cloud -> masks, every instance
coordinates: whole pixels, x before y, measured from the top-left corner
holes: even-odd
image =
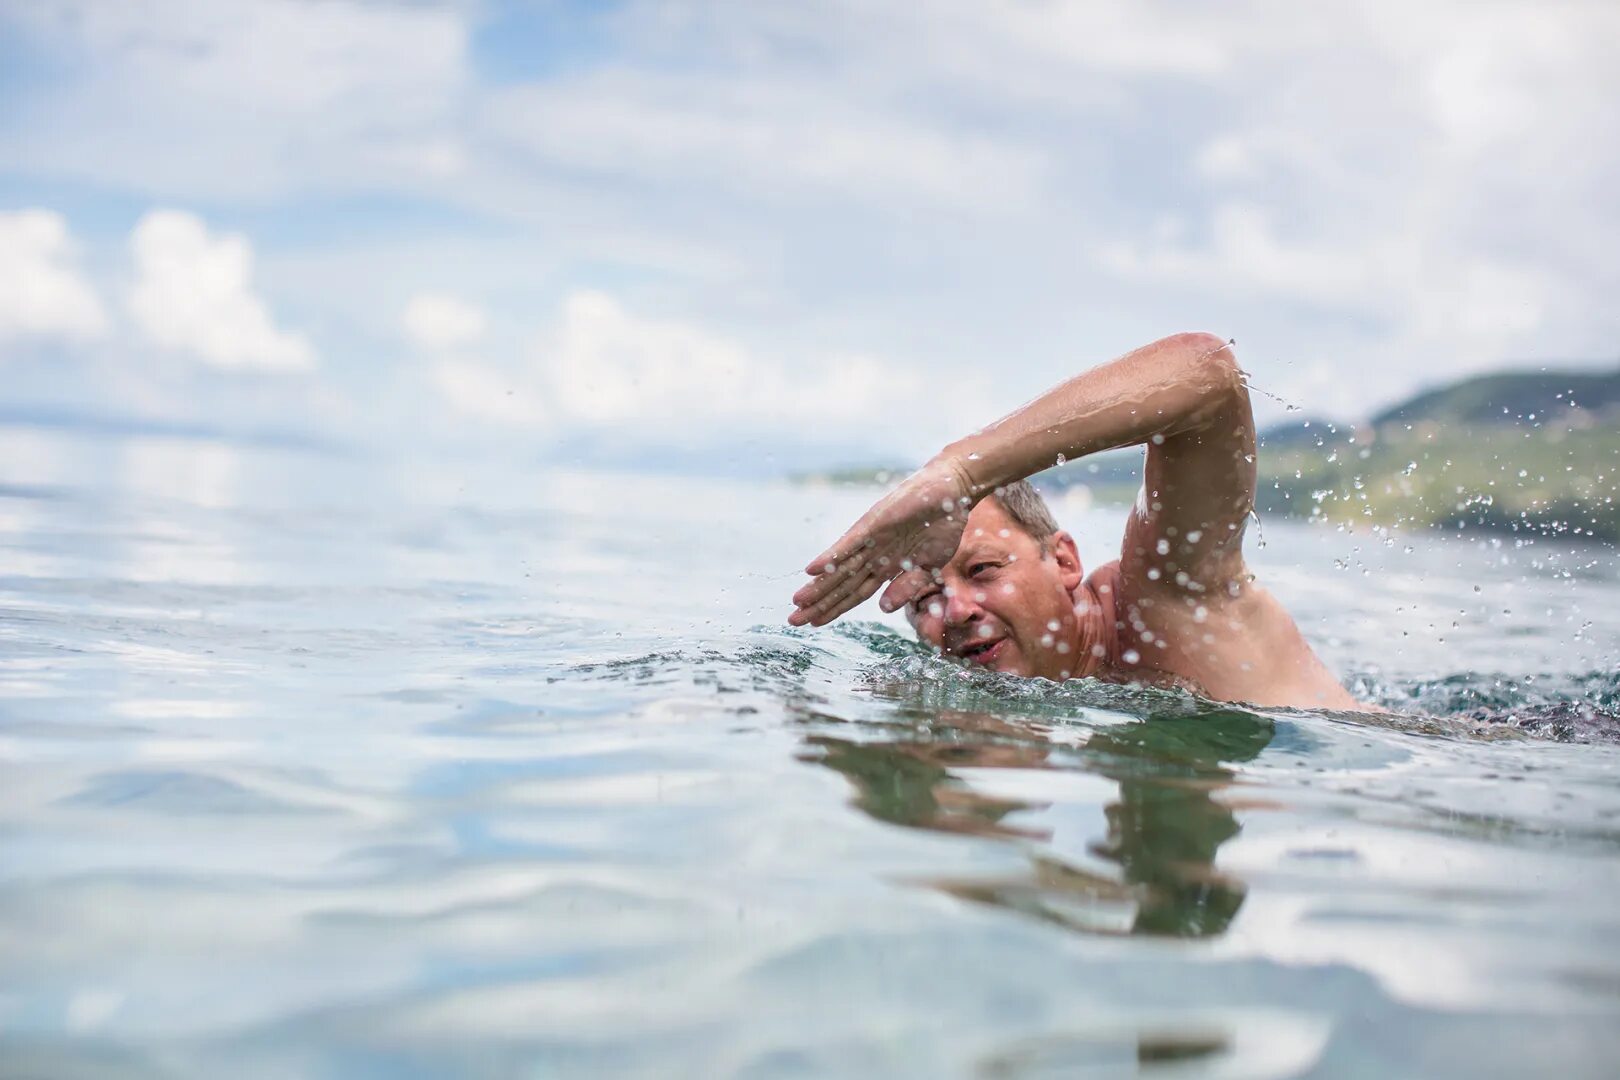
[[[0,214],[0,342],[30,338],[83,342],[103,336],[109,323],[100,300],[76,267],[76,251],[65,219],[59,214],[45,209],[30,209]]]
[[[185,353],[221,369],[287,372],[311,369],[317,358],[306,339],[277,330],[263,301],[254,293],[251,282],[253,254],[247,238],[236,234],[212,235],[199,217],[179,210],[152,211],[141,218],[130,237],[136,278],[128,299],[128,311],[136,327],[154,344],[164,349]]]
[[[897,368],[872,356],[926,357],[932,384],[984,387],[978,405],[990,413],[1091,361],[1192,324],[1239,337],[1248,363],[1358,371],[1330,404],[1359,409],[1397,398],[1421,381],[1518,360],[1611,360],[1620,330],[1620,270],[1609,239],[1620,227],[1620,70],[1606,54],[1620,32],[1620,6],[1571,0],[1435,0],[1418,8],[1388,0],[1329,9],[1246,0],[1207,10],[1171,0],[867,3],[528,5],[410,2],[38,0],[0,6],[0,32],[26,60],[27,91],[0,114],[0,158],[25,191],[74,179],[123,200],[255,209],[254,243],[288,302],[319,315],[324,335],[354,328],[358,340],[329,344],[360,384],[394,378],[402,307],[425,282],[488,307],[482,334],[441,311],[406,330],[440,399],[459,412],[571,428],[657,432],[659,395],[738,431],[758,416],[787,417],[839,369],[848,395],[893,393]],[[544,332],[539,366],[528,367],[495,328],[534,325],[525,306],[534,295],[570,297]]]
[[[32,169],[102,182],[112,173],[128,186],[177,198],[265,196],[300,190],[374,190],[376,178],[386,177],[390,186],[439,180],[458,172],[463,158],[449,120],[465,77],[467,26],[464,12],[444,7],[345,0],[233,0],[228,5],[201,0],[31,0],[0,13],[19,38],[75,77],[70,83],[8,102],[14,122],[0,144],[5,157]]]
[[[416,347],[428,351],[439,351],[459,348],[477,342],[487,330],[487,315],[480,307],[451,295],[440,293],[418,293],[409,300],[403,313],[402,323],[406,336]]]
[[[1042,182],[1041,154],[1012,140],[937,123],[922,115],[872,108],[829,92],[820,79],[784,76],[740,82],[724,75],[676,75],[616,70],[512,89],[491,96],[483,117],[484,129],[502,143],[506,153],[520,152],[541,168],[633,177],[638,187],[676,183],[722,189],[762,201],[833,195],[866,199],[905,197],[1002,212]]]
[[[529,374],[514,375],[497,367],[471,359],[446,359],[435,363],[431,372],[431,383],[455,415],[472,421],[526,429],[534,433],[548,432],[553,416]]]
[[[1099,250],[1099,262],[1123,278],[1149,283],[1197,283],[1204,288],[1236,294],[1253,293],[1327,309],[1354,310],[1384,320],[1414,349],[1427,345],[1430,356],[1441,342],[1462,353],[1534,336],[1549,313],[1552,296],[1569,287],[1537,268],[1477,257],[1463,259],[1432,250],[1410,235],[1376,233],[1324,242],[1319,238],[1283,237],[1261,207],[1234,202],[1215,208],[1203,244],[1175,238],[1106,245]]]
[[[1116,273],[1144,282],[1203,282],[1208,288],[1244,291],[1259,289],[1267,294],[1328,304],[1354,303],[1364,300],[1368,280],[1377,280],[1381,267],[1354,251],[1330,246],[1318,246],[1280,240],[1265,211],[1254,205],[1236,203],[1219,206],[1211,217],[1206,244],[1119,242],[1100,248],[1099,261]]]
[[[795,370],[781,360],[756,355],[736,341],[682,321],[636,315],[604,292],[583,290],[566,297],[557,326],[541,340],[537,352],[540,386],[560,417],[580,427],[675,434],[699,439],[717,423],[732,432],[788,431],[799,437],[832,434],[871,424],[917,389],[917,379],[864,356],[809,357]]]
[[[761,355],[737,340],[685,320],[651,317],[632,311],[616,298],[598,290],[578,290],[565,297],[555,318],[538,336],[529,363],[514,369],[462,357],[438,359],[429,371],[432,387],[451,410],[466,419],[545,433],[549,437],[608,435],[628,446],[658,444],[707,445],[739,437],[779,434],[800,443],[827,443],[858,433],[867,442],[903,442],[917,431],[908,420],[922,376],[866,356],[840,355],[788,358]]]

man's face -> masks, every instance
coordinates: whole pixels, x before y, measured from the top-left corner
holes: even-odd
[[[974,507],[968,519],[961,546],[949,564],[941,569],[940,581],[906,608],[907,616],[921,640],[959,658],[1005,673],[1061,679],[1085,667],[1076,655],[1077,635],[1072,596],[1082,576],[1072,539],[1060,532],[1048,540],[1047,551],[1007,514],[995,498],[986,498]]]

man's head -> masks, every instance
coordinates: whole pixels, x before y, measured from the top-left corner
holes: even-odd
[[[970,513],[960,547],[949,563],[941,569],[937,584],[906,607],[907,615],[920,639],[951,654],[1005,673],[1061,679],[1085,667],[1074,653],[1078,642],[1073,598],[1082,581],[1082,569],[1072,536],[1059,530],[1041,496],[1022,480],[982,500]]]

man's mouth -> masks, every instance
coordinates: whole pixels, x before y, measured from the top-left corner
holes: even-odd
[[[964,659],[974,662],[987,665],[993,662],[1002,650],[1006,640],[1004,638],[974,644],[961,650],[959,655]]]

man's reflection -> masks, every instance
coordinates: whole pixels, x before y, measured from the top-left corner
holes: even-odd
[[[929,884],[964,899],[1010,907],[1088,931],[1193,937],[1222,934],[1244,901],[1245,887],[1214,868],[1218,847],[1241,830],[1230,808],[1211,796],[1230,783],[1233,773],[1223,765],[1253,760],[1272,738],[1270,721],[1238,710],[1220,710],[1191,715],[1164,715],[1091,733],[1082,747],[1061,745],[1048,739],[1049,728],[1037,722],[1013,722],[984,713],[939,709],[928,724],[894,740],[862,742],[821,735],[808,736],[806,757],[841,772],[856,786],[855,805],[878,820],[911,827],[1037,843],[1051,839],[1048,830],[1011,821],[1021,812],[1042,810],[1047,804],[979,792],[953,769],[1083,770],[1118,782],[1119,797],[1106,805],[1107,834],[1090,845],[1090,852],[1120,868],[1117,877],[1070,865],[1051,850],[1031,850],[1031,871],[1014,879],[935,881]]]

